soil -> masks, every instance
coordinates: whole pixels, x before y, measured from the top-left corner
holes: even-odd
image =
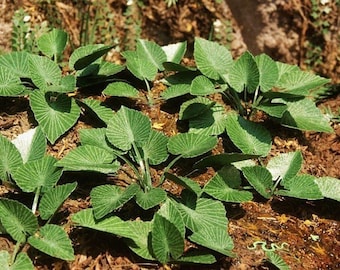
[[[254,201],[240,204],[226,204],[230,235],[234,239],[236,258],[217,255],[218,262],[209,266],[162,265],[144,260],[133,253],[115,236],[86,229],[72,227],[70,215],[90,206],[89,192],[94,186],[104,183],[119,182],[129,177],[122,169],[115,177],[108,178],[100,174],[65,173],[60,182],[78,181],[78,188],[63,205],[54,221],[64,225],[72,240],[75,249],[76,259],[69,263],[47,256],[27,246],[25,248],[37,269],[275,269],[264,261],[265,255],[261,249],[251,250],[247,248],[255,241],[266,241],[270,243],[289,243],[288,251],[277,251],[292,269],[340,269],[340,208],[338,202],[331,200],[312,201],[278,197],[267,201],[255,195]],[[100,42],[115,42],[121,50],[133,47],[135,35],[155,41],[161,45],[184,40],[189,41],[189,57],[195,35],[207,38],[213,33],[215,38],[229,47],[235,58],[247,49],[256,54],[265,52],[276,60],[299,65],[302,69],[312,68],[314,72],[332,79],[334,85],[339,84],[340,77],[339,52],[339,8],[334,1],[323,1],[331,11],[327,17],[330,26],[327,35],[317,35],[319,29],[314,25],[311,17],[312,3],[306,0],[284,1],[246,1],[228,0],[224,1],[192,0],[178,1],[176,6],[168,7],[163,0],[142,1],[144,5],[133,4],[131,19],[135,24],[126,22],[127,1],[99,1],[102,12],[112,12],[113,25],[109,20],[94,34]],[[334,133],[302,132],[267,123],[274,139],[270,156],[285,152],[300,150],[304,156],[303,172],[319,177],[326,176],[340,178],[340,123],[333,122]],[[62,26],[70,35],[71,45],[68,50],[81,45],[81,15],[86,9],[92,17],[96,9],[82,1],[2,1],[0,12],[0,50],[5,52],[11,49],[12,18],[15,10],[22,6],[30,15],[32,24],[40,24],[45,21]],[[0,98],[0,133],[11,139],[37,125],[26,98]],[[178,124],[178,105],[174,102],[156,104],[151,109],[142,98],[133,105],[151,118],[154,127],[168,135],[176,134],[180,128]],[[79,129],[97,126],[96,120],[85,114],[72,129],[53,145],[49,145],[48,152],[58,158],[63,157],[79,143],[78,133]],[[329,107],[334,114],[339,110],[340,102],[339,86],[317,105],[321,108]],[[306,43],[315,39],[315,45],[323,47],[320,53],[321,61],[307,65],[307,53],[311,48]],[[210,169],[194,175],[194,180],[203,185],[215,172]],[[3,234],[0,238],[0,250],[13,250],[13,240]],[[100,98],[109,106],[115,109],[120,105],[129,102],[123,99],[114,100],[93,95],[92,98]],[[0,185],[0,196],[18,197],[16,190]],[[190,171],[191,164],[175,167],[176,173],[184,175]],[[153,94],[157,97],[166,87],[160,83],[153,86]],[[166,181],[164,188],[174,193],[180,192],[178,187]],[[120,62],[119,53],[110,54],[111,61]],[[105,29],[111,29],[113,33],[101,34]],[[158,167],[151,172],[157,177]],[[140,29],[136,27],[138,21]]]

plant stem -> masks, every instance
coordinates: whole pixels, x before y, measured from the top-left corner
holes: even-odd
[[[20,248],[21,244],[20,242],[17,242],[15,246],[11,257],[10,263],[11,267],[14,263],[16,258],[16,256]]]
[[[163,172],[161,176],[159,185],[162,185],[163,181],[164,183],[165,177],[165,173],[168,172],[171,167],[181,158],[182,158],[182,155],[178,155],[180,156],[175,157],[166,167]]]
[[[132,143],[132,146],[135,153],[135,156],[136,160],[140,167],[142,175],[141,176],[142,187],[145,188],[150,188],[149,183],[148,184],[149,180],[151,182],[151,176],[148,175],[147,169],[145,165],[141,155],[135,143]],[[149,177],[150,179],[148,179]]]
[[[152,98],[150,86],[148,81],[146,81],[148,80],[144,78],[144,82],[145,82],[148,93],[147,97],[149,105],[153,105],[154,101],[153,103],[153,98]]]
[[[39,197],[40,195],[41,187],[38,187],[36,190],[33,203],[32,206],[32,213],[35,214],[38,204]]]

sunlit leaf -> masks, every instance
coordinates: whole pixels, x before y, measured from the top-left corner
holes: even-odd
[[[268,163],[266,168],[269,170],[273,178],[273,180],[277,180],[281,179],[283,182],[287,179],[289,179],[295,176],[300,170],[302,165],[303,159],[302,155],[300,151],[296,151],[298,152],[282,153],[280,154],[275,157],[271,158]]]
[[[75,224],[75,225],[93,229],[99,231],[110,233],[120,236],[130,238],[132,233],[128,222],[123,221],[123,220],[116,216],[112,216],[99,220],[94,218],[93,209],[89,208],[80,211],[70,217]]]
[[[198,244],[216,251],[222,254],[232,257],[234,256],[232,250],[234,246],[232,238],[228,235],[227,230],[226,228],[216,227],[211,226],[209,227],[204,227],[199,230],[200,231],[196,231],[188,238],[192,241]]]
[[[90,55],[98,50],[99,50],[105,46],[102,44],[92,44],[90,45],[82,46],[73,51],[69,59],[69,68],[72,70],[76,69],[75,67],[75,63],[81,59],[82,59],[87,56]]]
[[[12,73],[11,70],[4,67],[0,66],[0,96],[18,96],[23,93],[25,89],[21,82],[20,77],[17,75]]]
[[[169,138],[168,146],[168,150],[171,154],[176,155],[180,155],[184,158],[190,158],[198,156],[203,154],[213,149],[217,143],[217,138],[215,137],[202,134],[186,133],[181,133],[183,134],[178,134]]]
[[[185,225],[193,232],[198,232],[205,228],[222,228],[226,230],[228,222],[226,216],[226,212],[222,202],[210,199],[204,198],[196,198],[196,196],[193,196],[188,199],[182,204],[177,205],[182,215]]]
[[[23,160],[24,163],[38,159],[40,159],[45,155],[47,144],[46,138],[42,132],[40,127],[36,127],[36,128],[31,129],[17,136],[12,142],[16,147],[19,151]]]
[[[287,102],[287,109],[283,115],[281,119],[281,125],[296,128],[302,130],[322,132],[334,132],[326,116],[322,114],[320,110],[316,106],[314,102],[308,99],[304,99],[297,101],[291,102]]]
[[[9,176],[15,172],[20,165],[22,165],[23,161],[20,153],[15,146],[15,145],[10,142],[7,138],[0,134],[0,179],[6,181],[10,181]]]
[[[254,57],[258,68],[260,77],[259,79],[259,83],[260,89],[262,92],[266,92],[272,89],[272,88],[278,80],[279,74],[278,68],[276,62],[269,57],[269,56],[265,54],[262,54]]]
[[[56,163],[57,166],[64,167],[64,170],[73,171],[94,171],[104,173],[106,174],[115,172],[119,169],[120,165],[118,161],[115,161],[115,155],[105,149],[96,146],[90,145],[85,145],[83,146],[79,146],[71,151],[62,159]]]
[[[115,82],[111,83],[104,89],[103,94],[111,96],[127,97],[136,98],[139,96],[139,91],[134,87],[127,83],[123,82]]]
[[[233,143],[245,154],[257,155],[266,156],[269,152],[271,148],[271,136],[268,130],[263,127],[263,125],[246,120],[240,116],[234,113],[229,113],[226,120],[226,130],[228,135]]]
[[[130,184],[125,190],[119,187],[114,185],[101,185],[93,188],[90,194],[95,218],[98,219],[103,218],[104,216],[121,207],[126,203],[133,197],[134,197],[140,187],[136,184]]]
[[[108,125],[106,134],[108,139],[113,145],[122,150],[129,150],[132,146],[132,144],[142,145],[148,140],[151,129],[151,123],[149,118],[138,111],[122,106],[120,110],[114,115]]]
[[[53,257],[59,258],[65,260],[74,260],[74,253],[71,241],[66,233],[62,227],[52,224],[47,224],[40,228],[38,232],[34,235],[29,237],[28,240],[29,244],[35,248]]]
[[[319,189],[324,197],[340,201],[340,180],[332,177],[321,177],[319,178],[315,178],[314,181],[318,186]]]
[[[13,52],[5,54],[0,56],[0,66],[6,68],[11,71],[8,73],[12,74],[17,77],[24,78],[29,78],[30,76],[29,63],[30,54],[24,51],[19,51],[21,52]]]
[[[17,201],[3,198],[0,198],[0,221],[2,225],[6,230],[9,235],[16,241],[22,243],[26,242],[26,237],[33,234],[38,228],[38,222],[37,217],[33,214],[31,210],[21,203]]]
[[[239,59],[235,62],[230,71],[229,78],[229,82],[232,88],[237,92],[241,92],[245,90],[250,93],[254,92],[258,86],[260,81],[260,74],[257,65],[253,56],[248,52],[243,53]]]
[[[181,233],[176,226],[167,219],[160,215],[156,213],[154,217],[152,231],[152,249],[154,254],[158,261],[162,263],[166,263],[172,258],[176,259],[180,257],[184,250],[184,238]]]
[[[151,130],[148,141],[144,144],[142,148],[143,150],[143,157],[146,161],[147,159],[151,165],[157,165],[165,161],[168,157],[167,145],[168,139],[163,133],[155,131],[156,130]]]
[[[227,115],[225,112],[225,110],[222,105],[218,104],[214,104],[213,106],[206,110],[200,115],[190,120],[189,125],[189,132],[206,134],[207,135],[219,135],[224,132],[226,125],[226,121]]]
[[[126,222],[129,229],[127,230],[128,232],[128,236],[126,233],[125,237],[129,237],[124,239],[124,241],[131,250],[141,257],[148,260],[155,260],[154,256],[152,253],[150,246],[150,238],[152,227],[152,222],[145,222],[138,220],[134,221],[130,221]]]
[[[67,75],[62,77],[58,84],[50,85],[45,89],[46,92],[50,92],[65,93],[74,92],[76,88],[76,77],[72,75]]]
[[[206,76],[212,79],[217,80],[229,73],[229,71],[233,63],[232,57],[230,52],[225,47],[218,44],[218,43],[199,38],[196,37],[194,45],[194,56],[196,64],[200,71]]]
[[[252,200],[253,197],[251,192],[247,191],[239,190],[241,184],[241,180],[239,172],[234,166],[228,166],[217,172],[213,178],[209,180],[209,181],[204,187],[203,191],[216,199],[221,201],[232,202],[243,202]]]
[[[17,255],[13,264],[11,262],[11,257],[7,250],[1,250],[0,253],[0,264],[3,270],[34,270],[34,267],[32,262],[29,256],[25,253],[21,252]]]
[[[61,168],[54,167],[57,161],[54,157],[50,156],[46,156],[40,159],[31,161],[24,164],[12,175],[16,183],[23,191],[28,192],[34,192],[37,188],[41,187],[48,188],[53,187],[57,182],[61,176],[62,172]]]
[[[187,42],[185,41],[183,42],[179,42],[174,44],[170,44],[165,46],[162,46],[162,50],[165,52],[166,56],[166,61],[176,63],[180,63],[180,62],[184,56],[185,53],[187,48]]]
[[[141,189],[137,192],[135,198],[136,198],[136,202],[139,206],[145,210],[149,209],[158,205],[166,199],[167,195],[165,191],[161,188],[151,188],[150,190],[144,191]]]
[[[34,55],[30,55],[29,60],[29,65],[30,77],[35,85],[40,89],[42,90],[46,90],[50,85],[58,85],[62,77],[61,71],[58,65],[53,61],[46,57],[42,56]]]
[[[161,71],[164,70],[162,63],[167,61],[167,57],[165,53],[162,48],[157,44],[154,42],[141,39],[138,39],[137,42],[136,47],[136,51],[137,51],[139,55],[145,55],[147,62],[157,67],[157,69]]]
[[[264,197],[268,199],[272,196],[272,189],[274,185],[273,182],[273,178],[270,172],[270,171],[263,167],[259,166],[253,166],[251,167],[244,167],[242,168],[242,172],[248,181],[254,188],[257,192],[258,192]]]
[[[286,263],[276,252],[272,251],[265,251],[265,253],[269,262],[270,262],[274,265],[280,270],[289,270],[291,269]]]
[[[190,93],[193,95],[203,95],[203,96],[212,94],[216,92],[214,84],[206,77],[202,75],[199,76],[198,76],[191,82]]]
[[[167,100],[169,99],[178,97],[190,93],[190,84],[176,84],[169,87],[164,91],[161,94],[162,98],[166,99]]]
[[[298,175],[292,178],[288,179],[283,183],[284,187],[287,190],[280,190],[276,192],[276,194],[286,196],[304,199],[312,200],[323,199],[323,197],[322,193],[319,188],[317,183],[315,181],[315,177],[311,175],[304,174],[302,175]]]
[[[50,189],[47,190],[43,195],[40,201],[39,206],[40,217],[44,220],[46,220],[50,218],[58,209],[62,204],[70,195],[75,189],[77,185],[77,181],[72,183],[65,184],[63,185],[59,185]]]
[[[74,99],[71,98],[64,94],[60,94],[56,96],[50,93],[46,93],[46,94],[42,91],[34,91],[30,96],[30,105],[34,113],[35,117],[42,129],[42,130],[50,142],[53,143],[62,135],[74,125],[78,119],[80,115],[80,109],[77,105]]]
[[[67,41],[68,37],[67,33],[62,30],[57,29],[53,29],[48,33],[46,33],[39,37],[38,41],[37,39],[37,44],[40,51],[41,51],[50,58],[55,57],[58,59],[61,55],[65,48]]]
[[[154,79],[156,75],[158,70],[157,66],[150,63],[147,55],[140,53],[142,52],[134,51],[125,51],[121,54],[127,61],[126,65],[127,65],[128,70],[135,76],[141,80],[145,79],[150,80],[150,81]]]

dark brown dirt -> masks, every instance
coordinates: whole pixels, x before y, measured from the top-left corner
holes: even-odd
[[[37,269],[210,269],[274,269],[271,265],[264,262],[264,252],[260,249],[253,251],[246,247],[259,240],[279,244],[285,242],[289,244],[289,250],[278,252],[292,269],[340,269],[340,212],[339,203],[331,200],[313,201],[300,200],[289,198],[274,198],[268,202],[256,196],[254,201],[241,204],[226,204],[227,214],[230,222],[229,232],[234,241],[237,258],[218,257],[218,262],[211,266],[195,266],[161,265],[143,260],[128,250],[119,238],[111,235],[73,227],[69,215],[90,206],[89,193],[92,187],[102,183],[127,179],[128,175],[122,172],[116,177],[109,179],[97,174],[66,173],[62,181],[79,181],[79,187],[65,203],[56,218],[56,222],[63,223],[74,244],[76,256],[75,261],[67,263],[44,255],[25,246]],[[115,28],[113,32],[103,39],[102,35],[95,33],[103,41],[113,40],[112,35],[118,38],[117,44],[122,49],[134,46],[134,36],[138,34],[137,24],[140,20],[141,37],[156,40],[160,45],[184,40],[193,41],[194,35],[208,38],[214,28],[216,37],[229,46],[235,57],[248,48],[254,53],[266,52],[277,60],[299,65],[303,68],[307,68],[305,62],[307,47],[305,42],[313,38],[318,29],[312,26],[310,16],[311,4],[308,0],[286,1],[251,1],[239,8],[240,1],[197,1],[191,0],[179,1],[178,5],[168,8],[162,0],[149,0],[142,6],[134,5],[133,23],[128,25],[123,14],[127,11],[126,1],[108,1],[108,6],[100,8],[112,11]],[[272,157],[278,153],[301,150],[304,157],[303,172],[318,176],[329,176],[340,178],[340,123],[333,123],[334,133],[330,134],[294,131],[277,126],[271,128],[273,138]],[[81,42],[81,16],[87,9],[82,1],[69,1],[57,2],[52,6],[25,0],[21,1],[2,1],[0,15],[0,47],[2,51],[10,51],[11,20],[14,10],[21,6],[31,14],[32,23],[38,24],[54,17],[53,24],[59,24],[70,33],[71,42],[76,48]],[[22,98],[0,98],[0,133],[11,139],[36,125],[26,99]],[[339,46],[334,37],[339,29],[338,7],[330,1],[329,7],[334,10],[327,19],[333,24],[329,34],[317,43],[323,46],[322,55],[322,63],[314,63],[314,71],[331,78],[334,83],[339,83]],[[177,134],[178,104],[157,104],[150,109],[141,98],[135,105],[151,118],[154,128],[170,135]],[[47,151],[59,159],[78,144],[78,129],[93,126],[93,119],[83,115],[77,125]],[[319,106],[329,106],[335,114],[340,106],[340,94],[336,94],[320,102]],[[8,236],[0,236],[0,250],[14,250],[13,242]],[[194,175],[197,182],[202,184],[213,175],[214,171],[210,169],[203,173]],[[16,191],[0,185],[0,196],[12,196]],[[180,188],[166,181],[164,188],[173,193],[179,193]],[[157,84],[152,91],[156,97],[165,87],[161,84]],[[188,173],[190,166],[176,167],[176,173]],[[213,24],[218,20],[223,23],[220,29]],[[119,56],[115,54],[110,57],[115,61],[120,61]],[[224,23],[226,19],[230,21],[231,30]],[[115,107],[111,100],[104,100],[109,105]],[[94,15],[95,9],[89,8],[90,14]],[[105,24],[99,31],[105,31]],[[157,175],[157,167],[152,172]],[[107,22],[106,27],[113,27]]]

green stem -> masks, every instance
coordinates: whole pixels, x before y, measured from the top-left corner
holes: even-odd
[[[16,258],[16,256],[19,251],[21,244],[20,242],[17,242],[14,248],[14,250],[11,257],[10,263],[11,267],[14,263]]]
[[[139,151],[135,143],[132,143],[132,145],[135,155],[136,160],[140,167],[141,173],[141,179],[143,188],[150,187],[147,182],[144,182],[149,180],[147,174],[146,167],[141,156]]]
[[[146,188],[148,190],[152,189],[152,181],[151,177],[149,164],[148,160],[144,160],[145,168]]]
[[[144,82],[145,82],[148,93],[147,97],[149,105],[153,105],[154,101],[153,103],[153,99],[151,95],[151,91],[150,86],[148,80],[144,78]]]
[[[161,176],[159,186],[162,185],[165,179],[165,173],[168,172],[171,167],[181,158],[182,158],[182,155],[180,155],[178,156],[171,161],[166,167],[163,172]]]
[[[33,203],[32,206],[32,213],[35,214],[38,204],[40,194],[41,188],[42,187],[38,187],[36,190]]]
[[[130,167],[134,172],[137,178],[140,180],[143,177],[140,174],[140,173],[136,168],[128,159],[123,156],[119,154],[115,153],[115,154],[127,164],[130,166]]]

